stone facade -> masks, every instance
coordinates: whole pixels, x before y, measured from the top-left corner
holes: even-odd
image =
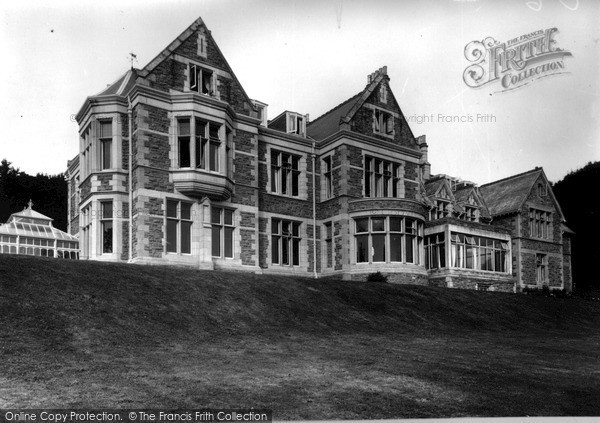
[[[151,264],[175,264],[207,269],[227,269],[321,277],[336,276],[349,280],[365,280],[369,273],[383,272],[390,282],[515,292],[535,277],[541,254],[547,254],[548,285],[558,288],[570,285],[570,249],[565,259],[568,240],[562,236],[561,214],[552,198],[529,195],[513,213],[492,216],[478,191],[467,198],[456,183],[439,184],[430,174],[425,136],[415,137],[393,95],[385,66],[368,76],[368,84],[361,93],[312,122],[307,114],[286,111],[268,122],[266,105],[248,97],[202,20],[198,19],[147,66],[128,71],[119,81],[96,96],[88,98],[77,115],[80,132],[80,153],[69,165],[71,234],[84,234],[81,258]],[[526,218],[533,204],[551,214],[552,236],[543,240],[531,236]],[[480,255],[485,258],[485,247],[497,255],[495,265],[460,261],[455,255],[474,238],[482,241]],[[445,233],[445,259],[432,269],[430,240]],[[439,200],[449,201],[447,220],[439,220]]]

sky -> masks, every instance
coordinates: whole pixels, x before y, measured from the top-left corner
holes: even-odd
[[[286,110],[309,114],[312,120],[364,89],[369,73],[387,65],[391,88],[415,136],[426,134],[432,173],[443,173],[482,184],[542,166],[551,182],[560,180],[568,173],[600,158],[600,0],[448,0],[430,1],[354,0],[254,1],[202,0],[184,1],[150,0],[89,2],[24,0],[0,5],[0,42],[4,55],[0,76],[4,84],[0,100],[0,156],[25,172],[55,174],[66,171],[66,162],[78,153],[78,127],[73,118],[88,96],[96,94],[130,69],[130,51],[138,57],[133,67],[143,68],[198,17],[203,19],[249,97],[267,103],[269,119]],[[472,89],[463,81],[463,73],[471,63],[465,56],[466,44],[491,37],[501,43],[548,28],[557,28],[554,45],[568,52],[562,74],[538,79],[518,89],[504,91],[499,82]]]

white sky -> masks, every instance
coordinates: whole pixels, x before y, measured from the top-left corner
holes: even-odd
[[[0,98],[0,155],[27,173],[57,173],[65,171],[67,161],[78,153],[77,125],[70,117],[78,111],[87,96],[95,94],[122,75],[129,68],[128,53],[137,53],[136,68],[142,68],[196,19],[201,16],[250,97],[269,104],[269,119],[286,109],[309,114],[312,120],[364,89],[368,74],[387,64],[391,87],[406,117],[435,114],[435,122],[409,123],[415,135],[427,134],[432,173],[446,173],[482,184],[542,165],[553,182],[590,161],[600,160],[600,0],[520,0],[358,1],[336,0],[293,1],[165,1],[21,1],[0,5],[0,44],[4,53],[0,74],[4,86]],[[498,86],[472,90],[463,83],[462,73],[470,63],[463,56],[465,44],[491,36],[502,42],[536,30],[557,27],[556,44],[574,55],[564,60],[569,74],[546,78],[512,92],[489,95],[499,90]],[[437,115],[476,117],[477,113],[495,115],[496,123],[446,123],[437,121]],[[534,11],[526,3],[540,7],[541,11]]]

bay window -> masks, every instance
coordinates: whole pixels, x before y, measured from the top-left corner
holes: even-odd
[[[222,145],[220,138],[220,131],[221,125],[216,123],[207,121],[197,118],[186,117],[177,119],[177,130],[178,168],[194,168],[211,171],[219,172],[221,168],[220,157],[220,152]]]
[[[422,246],[423,228],[422,224],[415,219],[397,216],[374,216],[354,219],[355,228],[356,263],[393,262],[398,262],[420,264],[420,251]]]

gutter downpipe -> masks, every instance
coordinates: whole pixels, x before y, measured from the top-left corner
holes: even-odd
[[[318,277],[317,270],[317,260],[316,227],[316,184],[315,186],[316,178],[316,151],[315,140],[311,138],[312,142],[312,194],[313,228],[313,274],[315,279],[319,278]]]
[[[128,155],[129,159],[128,166],[128,179],[129,211],[129,218],[128,255],[128,262],[131,262],[133,257],[132,250],[132,240],[133,224],[132,220],[133,214],[133,201],[132,178],[132,110],[132,106],[130,96],[128,96],[128,135],[129,139],[128,146]]]

